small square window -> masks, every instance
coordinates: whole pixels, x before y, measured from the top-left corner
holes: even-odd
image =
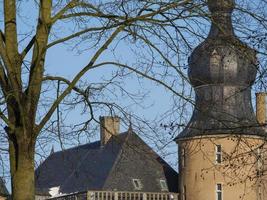
[[[141,180],[139,179],[132,179],[135,190],[141,190],[142,188]]]
[[[164,191],[168,191],[168,187],[166,181],[162,179],[160,181],[161,190]]]

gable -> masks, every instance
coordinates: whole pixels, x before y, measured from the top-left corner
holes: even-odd
[[[133,133],[131,134],[129,133],[127,138],[116,161],[108,178],[105,183],[104,188],[106,190],[133,191],[160,192],[165,192],[160,185],[160,181],[163,180],[167,183],[170,192],[177,192],[178,188],[178,174],[162,159],[147,145],[137,135]],[[133,183],[134,179],[140,180],[141,185],[141,189],[137,190]]]

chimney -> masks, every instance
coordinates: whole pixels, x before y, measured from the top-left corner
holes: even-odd
[[[256,94],[256,116],[259,124],[261,125],[265,125],[266,121],[266,95],[267,93],[261,92],[257,93]]]
[[[100,138],[101,146],[105,146],[109,140],[113,135],[117,135],[119,133],[120,123],[120,118],[116,116],[102,116],[98,119],[100,119]]]

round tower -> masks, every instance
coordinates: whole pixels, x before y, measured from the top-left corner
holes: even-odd
[[[211,15],[211,19],[212,23],[209,34],[205,41],[196,47],[189,59],[189,67],[188,74],[191,84],[194,88],[195,92],[195,108],[191,119],[187,126],[178,136],[176,140],[179,148],[179,174],[180,178],[179,183],[180,196],[181,200],[227,200],[231,199],[235,200],[239,199],[246,200],[262,200],[267,198],[266,192],[264,190],[264,164],[263,159],[266,148],[265,142],[266,132],[258,123],[252,107],[251,96],[251,86],[255,80],[257,71],[255,51],[242,42],[236,37],[232,26],[231,15],[235,5],[234,0],[208,0],[207,2]]]

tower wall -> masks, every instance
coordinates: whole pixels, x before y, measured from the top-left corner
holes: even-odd
[[[267,192],[266,194],[267,185],[266,168],[264,163],[264,159],[266,156],[267,145],[265,141],[258,137],[230,136],[220,134],[212,137],[192,138],[188,140],[179,141],[179,174],[180,178],[179,182],[180,200],[210,200],[217,199],[217,184],[221,184],[222,200],[263,200],[267,199]],[[217,146],[221,144],[221,163],[217,163]]]
[[[266,130],[263,124],[258,122],[252,107],[251,94],[251,87],[255,81],[257,71],[256,52],[251,48],[241,41],[235,35],[231,17],[235,6],[235,0],[207,0],[207,4],[211,15],[211,27],[208,37],[199,45],[194,50],[189,58],[189,64],[188,75],[190,82],[194,89],[195,93],[195,107],[191,119],[183,131],[177,136],[176,140],[179,146],[180,184],[180,196],[181,200],[266,200],[267,179],[266,175],[264,162],[267,162]]]

